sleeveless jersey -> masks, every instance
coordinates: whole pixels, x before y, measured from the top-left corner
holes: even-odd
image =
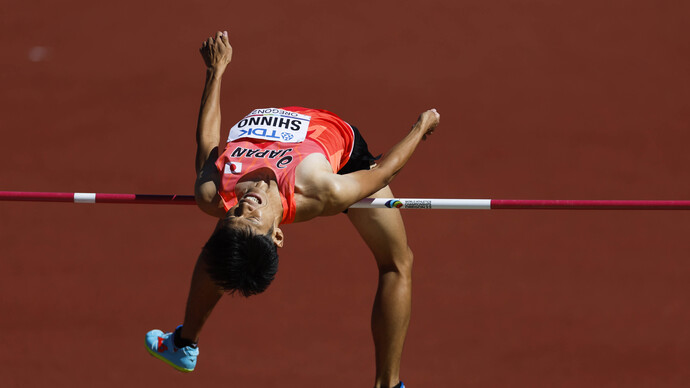
[[[299,107],[287,107],[278,109],[258,109],[253,112],[284,111],[299,113],[301,117],[308,117],[309,123],[306,129],[306,138],[300,143],[292,143],[247,137],[242,137],[228,142],[224,151],[215,163],[222,176],[219,192],[226,212],[238,202],[234,189],[241,177],[255,170],[268,167],[275,173],[283,207],[283,215],[281,224],[293,223],[296,213],[294,193],[296,168],[305,157],[313,153],[321,153],[327,158],[334,173],[341,169],[349,160],[354,141],[354,133],[352,127],[333,113],[324,110]],[[265,133],[257,119],[253,124],[259,124],[248,131],[244,130],[239,133]],[[250,114],[231,130],[231,137],[239,124],[246,123],[246,118],[254,115]]]

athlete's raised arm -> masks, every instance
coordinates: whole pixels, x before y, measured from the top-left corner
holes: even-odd
[[[336,214],[358,201],[369,196],[388,185],[407,162],[420,142],[432,134],[439,122],[440,115],[434,108],[422,113],[410,132],[398,143],[390,149],[372,169],[358,171],[344,175],[330,174],[319,174],[316,183],[321,186],[325,195],[320,198],[324,206],[322,215]]]
[[[197,175],[195,186],[195,198],[198,206],[204,211],[215,216],[223,215],[219,207],[220,199],[217,193],[217,184],[219,180],[219,175],[214,163],[218,157],[218,149],[220,141],[221,118],[220,103],[220,93],[223,74],[232,57],[232,48],[229,43],[227,31],[219,32],[203,42],[200,51],[202,57],[206,66],[206,77],[204,90],[202,96],[196,135],[197,146],[195,168]]]

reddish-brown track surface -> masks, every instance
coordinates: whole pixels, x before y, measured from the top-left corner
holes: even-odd
[[[442,113],[441,126],[392,184],[396,194],[410,197],[558,199],[690,199],[690,46],[689,3],[640,1],[477,1],[285,2],[41,1],[7,1],[0,13],[0,190],[190,194],[193,180],[194,130],[205,70],[196,49],[216,29],[228,29],[236,55],[223,84],[223,129],[254,107],[301,105],[330,109],[362,129],[374,152],[383,152],[406,132],[421,111],[434,107]],[[288,227],[278,278],[266,294],[246,300],[225,298],[202,332],[198,370],[185,376],[147,355],[143,334],[151,328],[171,329],[181,322],[188,284],[197,253],[212,229],[213,221],[194,207],[0,203],[0,387],[371,387],[374,369],[368,317],[376,285],[375,261],[343,215]],[[690,211],[409,211],[404,215],[416,262],[413,316],[403,360],[403,378],[409,387],[690,387]]]

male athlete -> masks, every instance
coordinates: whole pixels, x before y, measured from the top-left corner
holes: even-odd
[[[406,136],[378,161],[372,156],[357,129],[330,112],[298,107],[256,109],[232,127],[225,150],[219,155],[220,131],[220,93],[222,76],[231,60],[232,52],[226,32],[218,32],[203,43],[200,50],[207,69],[197,129],[197,141],[195,198],[200,209],[219,219],[212,235],[202,250],[194,270],[183,323],[173,332],[152,331],[146,334],[146,346],[151,354],[181,371],[190,372],[194,370],[199,352],[196,344],[205,321],[224,292],[237,293],[247,296],[263,292],[274,278],[278,264],[276,248],[283,246],[284,237],[280,224],[307,221],[315,217],[339,214],[356,202],[367,197],[394,197],[388,184],[404,165],[420,142],[432,133],[439,121],[439,115],[434,109],[424,112]],[[404,387],[399,378],[401,355],[410,317],[412,253],[408,246],[400,212],[395,209],[354,209],[347,211],[347,215],[373,253],[379,269],[379,282],[373,309],[371,325],[375,344],[376,373],[375,387],[395,388]]]

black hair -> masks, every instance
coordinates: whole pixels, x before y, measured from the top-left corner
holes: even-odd
[[[273,228],[265,235],[254,234],[248,229],[227,226],[216,229],[207,242],[203,249],[207,271],[213,281],[221,288],[233,295],[237,292],[245,298],[265,291],[274,279],[278,269],[278,257],[277,248],[272,238]]]

